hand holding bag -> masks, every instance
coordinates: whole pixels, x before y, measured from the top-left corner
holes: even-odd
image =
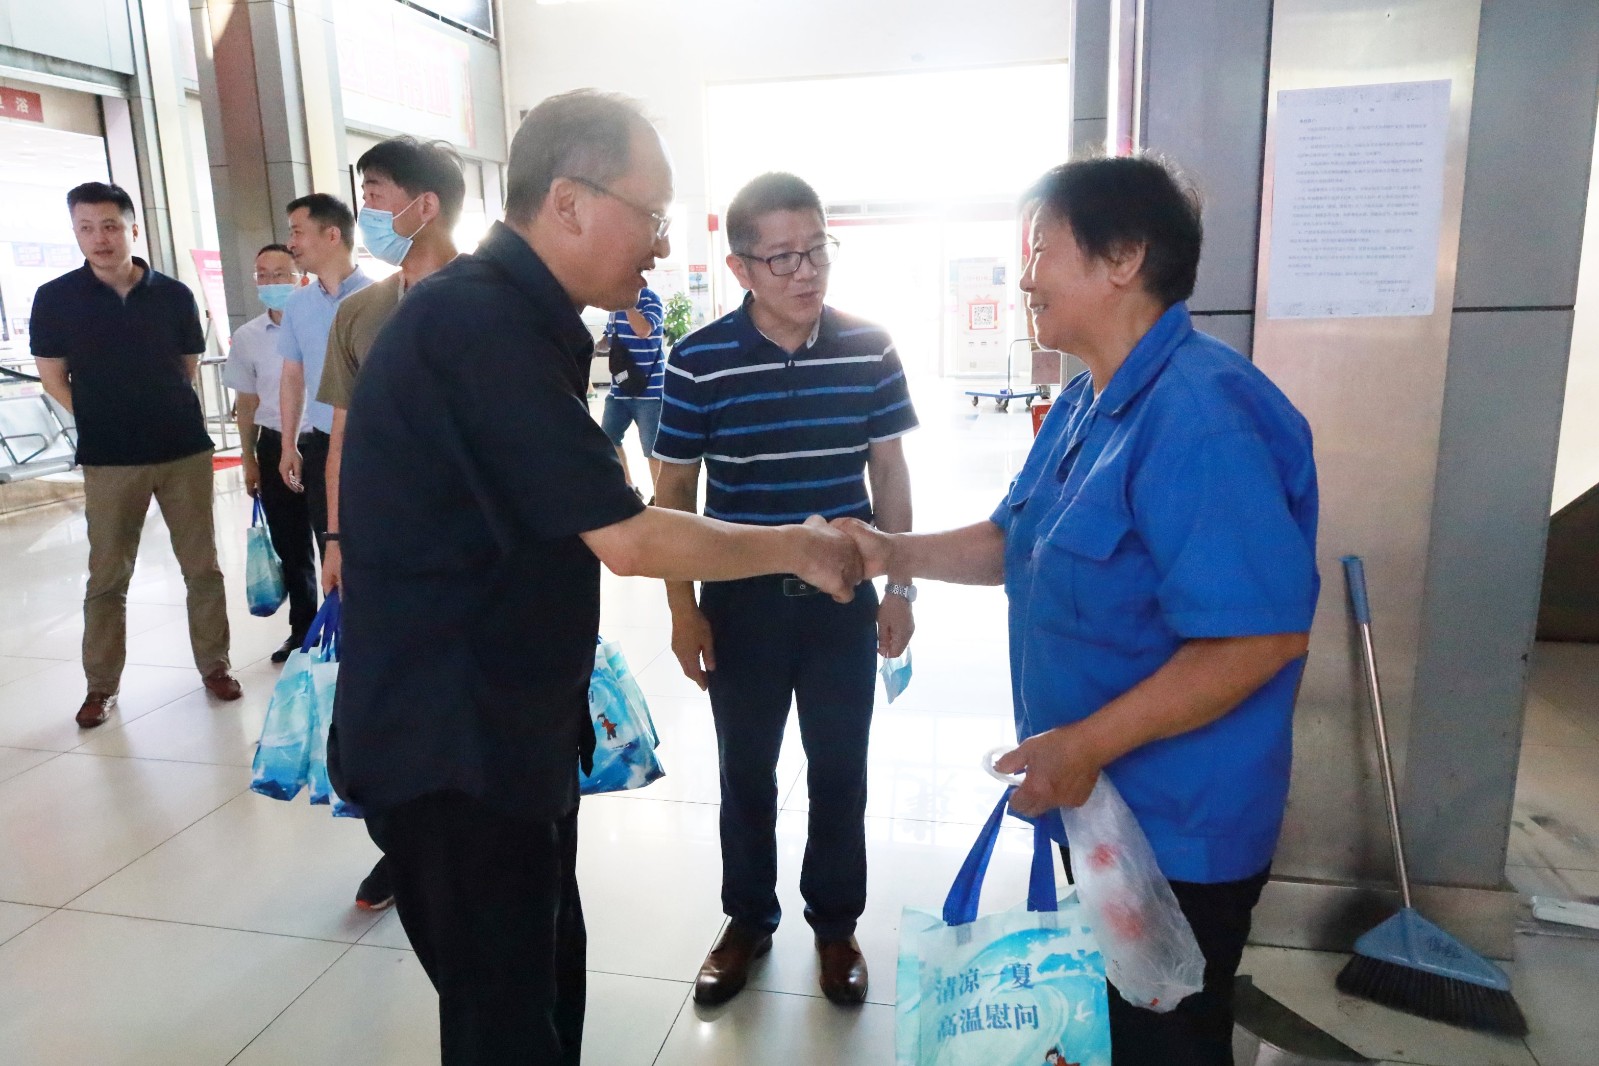
[[[248,605],[251,615],[268,617],[276,613],[286,598],[286,591],[281,560],[271,542],[269,530],[263,521],[263,509],[260,499],[256,498],[253,506],[252,523],[247,533],[246,572]]]

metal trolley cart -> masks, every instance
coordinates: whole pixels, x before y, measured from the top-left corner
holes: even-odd
[[[1035,400],[1048,399],[1050,394],[1048,385],[1017,389],[1010,388],[1013,374],[1013,357],[1014,347],[1018,344],[1032,344],[1035,338],[1025,337],[1011,341],[1007,348],[1007,365],[1005,386],[996,390],[966,390],[964,394],[971,398],[971,405],[977,407],[983,399],[993,399],[997,410],[1003,412],[1008,410],[1009,403],[1013,400],[1022,400],[1027,409],[1031,409]]]

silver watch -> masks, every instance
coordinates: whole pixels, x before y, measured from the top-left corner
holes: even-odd
[[[911,584],[897,584],[890,582],[885,586],[885,595],[894,595],[902,597],[909,603],[914,603],[917,597],[917,588]]]

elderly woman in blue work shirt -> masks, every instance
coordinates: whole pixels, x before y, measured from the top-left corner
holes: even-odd
[[[1068,164],[1048,172],[1028,194],[1030,254],[1022,281],[1041,347],[1078,356],[1089,369],[1066,387],[1047,417],[1021,472],[989,520],[943,533],[887,535],[849,521],[871,574],[893,572],[968,584],[1004,584],[1009,601],[1010,659],[1019,746],[998,762],[999,770],[1027,775],[1011,806],[1025,816],[1084,803],[1101,772],[1110,776],[1137,816],[1208,960],[1205,988],[1168,1014],[1154,1014],[1111,995],[1112,1047],[1116,1066],[1231,1063],[1231,985],[1277,842],[1288,790],[1292,709],[1319,586],[1315,567],[1316,481],[1309,426],[1282,393],[1243,356],[1193,327],[1185,302],[1193,289],[1203,239],[1198,199],[1167,166],[1148,158],[1110,158]]]

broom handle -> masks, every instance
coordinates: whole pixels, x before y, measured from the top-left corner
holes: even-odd
[[[1389,825],[1403,905],[1408,910],[1412,904],[1409,877],[1402,840],[1394,778],[1371,631],[1371,617],[1362,560],[1357,556],[1350,555],[1342,560],[1354,615],[1360,635],[1365,679],[1378,745],[1379,760]]]

